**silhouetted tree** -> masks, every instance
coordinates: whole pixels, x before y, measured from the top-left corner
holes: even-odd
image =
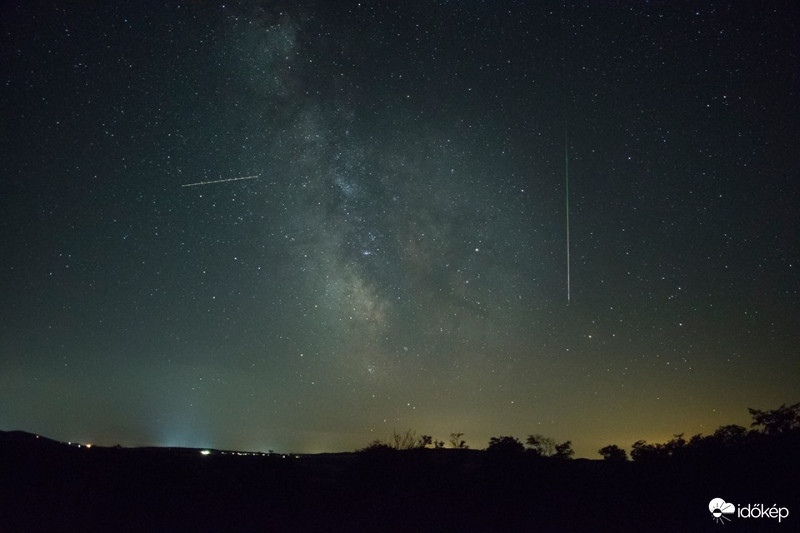
[[[616,445],[609,445],[600,449],[598,452],[605,460],[610,461],[621,462],[627,460],[627,454],[625,450],[621,448]]]
[[[688,443],[688,447],[695,448],[699,446],[703,445],[704,441],[709,437],[705,437],[701,434],[696,434],[691,437]]]
[[[487,451],[493,454],[502,455],[512,455],[522,453],[525,449],[521,441],[512,436],[501,436],[497,437],[491,437]]]
[[[644,461],[656,458],[665,458],[683,454],[687,452],[687,441],[683,438],[683,434],[676,434],[671,440],[663,444],[649,444],[642,440],[635,442],[632,447],[630,455],[634,461]]]
[[[571,447],[571,441],[566,441],[559,444],[554,439],[537,434],[534,435],[529,435],[526,441],[527,447],[527,451],[541,457],[553,457],[563,459],[570,458],[575,454]]]
[[[574,454],[574,451],[571,447],[571,441],[568,440],[555,446],[555,452],[553,455],[554,458],[563,459],[571,459]]]
[[[675,434],[671,440],[662,445],[658,445],[658,451],[663,455],[672,456],[683,453],[686,450],[687,442],[683,437],[683,433],[679,434]]]
[[[661,445],[657,444],[649,444],[644,440],[639,440],[632,444],[630,454],[632,459],[638,462],[642,462],[656,458],[662,454]]]
[[[728,446],[741,444],[744,442],[748,435],[746,428],[734,424],[722,426],[714,432],[713,437],[721,444]],[[693,439],[694,437],[690,441],[690,445]]]
[[[420,447],[419,446],[419,442],[416,436],[416,432],[408,428],[406,431],[401,433],[395,430],[392,435],[391,446],[398,450],[408,450]]]
[[[771,435],[784,434],[800,430],[800,402],[789,406],[782,404],[779,408],[769,411],[764,411],[751,408],[747,408],[753,418],[752,427],[761,427],[764,434]]]
[[[463,433],[451,433],[449,440],[450,445],[454,448],[466,449],[468,447],[465,441],[460,438],[465,434]]]
[[[540,456],[548,457],[554,454],[556,449],[556,443],[553,439],[537,434],[533,435],[529,435],[526,441],[528,447],[528,451]]]
[[[438,440],[436,441],[434,441],[434,447],[437,449],[443,449],[445,445],[444,441]]]
[[[433,437],[429,435],[422,435],[419,439],[418,443],[418,447],[421,448],[425,448],[433,445]]]

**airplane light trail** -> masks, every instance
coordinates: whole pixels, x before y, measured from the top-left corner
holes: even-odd
[[[259,178],[259,175],[254,175],[250,176],[224,179],[213,180],[198,182],[186,184],[181,185],[181,187],[190,187],[204,185],[220,183]]]

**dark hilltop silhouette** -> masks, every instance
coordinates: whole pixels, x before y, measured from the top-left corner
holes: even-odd
[[[723,426],[711,435],[678,436],[665,443],[634,442],[629,453],[615,444],[600,448],[597,460],[572,459],[571,442],[558,443],[540,435],[530,435],[524,443],[514,436],[494,436],[485,450],[470,449],[460,433],[452,433],[449,444],[409,430],[351,453],[300,455],[177,448],[121,448],[59,442],[21,431],[0,432],[0,532],[107,531],[294,531],[457,531],[721,531],[797,531],[800,514],[800,403],[768,411],[752,409],[753,427]],[[723,511],[713,501],[733,502]]]

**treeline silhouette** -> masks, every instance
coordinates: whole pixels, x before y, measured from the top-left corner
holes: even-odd
[[[784,404],[773,410],[748,409],[753,420],[750,430],[735,424],[721,426],[712,435],[697,434],[686,440],[683,433],[664,443],[648,443],[644,440],[635,441],[631,446],[630,458],[635,461],[642,462],[671,458],[711,460],[715,457],[727,457],[733,454],[746,455],[777,452],[795,445],[800,437],[800,403],[789,405]],[[512,455],[525,453],[530,456],[569,460],[574,454],[571,441],[557,443],[554,439],[537,434],[527,436],[525,444],[515,436],[499,436],[490,438],[486,451],[494,455]],[[401,451],[445,448],[445,443],[427,435],[416,436],[415,430],[409,429],[402,432],[395,430],[387,441],[375,440],[360,452]],[[628,457],[627,452],[616,444],[610,444],[597,451],[607,462],[626,461]],[[461,433],[450,433],[450,448],[469,449]]]
[[[768,506],[779,503],[800,515],[800,402],[772,410],[748,409],[752,419],[750,429],[737,425],[723,425],[709,435],[697,434],[686,439],[682,433],[663,443],[633,442],[629,460],[626,450],[613,443],[597,450],[603,461],[574,460],[570,440],[560,443],[541,435],[529,435],[525,441],[510,435],[491,437],[485,450],[470,450],[458,432],[458,445],[447,451],[428,435],[417,438],[414,431],[395,432],[385,441],[376,440],[360,451],[361,479],[372,479],[376,492],[402,499],[403,488],[413,487],[429,501],[456,496],[472,503],[462,506],[480,530],[595,531],[699,531],[720,526],[712,521],[707,505],[712,498],[724,496],[727,500],[744,504],[761,502]],[[774,531],[775,522],[747,522],[747,531]],[[482,507],[472,505],[476,492],[484,495],[483,502],[503,516],[481,512]]]
[[[530,435],[523,441],[507,434],[491,438],[485,449],[470,449],[462,433],[452,433],[447,442],[406,429],[351,453],[307,455],[255,454],[246,456],[215,450],[151,448],[79,448],[21,432],[0,432],[0,532],[31,531],[608,531],[717,531],[707,505],[713,497],[740,504],[760,502],[789,508],[790,514],[780,526],[787,531],[796,529],[800,508],[800,403],[766,411],[751,409],[753,427],[723,426],[709,436],[676,437],[666,443],[650,444],[640,440],[631,447],[631,461],[621,447],[611,444],[598,451],[605,460],[573,459],[570,441],[558,442],[540,435]],[[766,520],[749,520],[746,531],[774,531],[776,524]]]

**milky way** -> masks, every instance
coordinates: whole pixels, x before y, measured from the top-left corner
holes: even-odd
[[[713,7],[564,5],[553,8],[512,3],[437,2],[403,7],[352,2],[140,7],[123,3],[98,8],[35,6],[19,2],[2,8],[2,236],[2,315],[0,319],[0,429],[26,429],[64,440],[133,445],[171,445],[308,452],[352,450],[408,427],[443,440],[459,431],[473,448],[485,447],[490,436],[541,434],[572,442],[579,456],[593,457],[603,445],[711,431],[723,424],[748,422],[747,407],[768,408],[794,401],[800,378],[798,323],[797,123],[796,5],[780,2],[773,12],[754,6]]]

